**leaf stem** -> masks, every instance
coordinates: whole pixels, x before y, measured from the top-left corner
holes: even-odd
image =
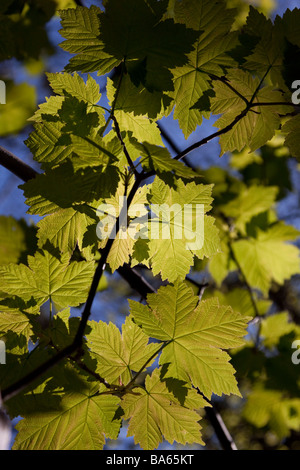
[[[162,344],[158,349],[158,350],[151,355],[145,362],[141,368],[139,370],[125,387],[124,389],[125,391],[131,388],[134,383],[138,377],[152,360],[169,344],[174,340],[172,339],[170,340],[162,343]]]

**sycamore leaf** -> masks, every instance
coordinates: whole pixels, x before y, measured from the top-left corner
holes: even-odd
[[[266,18],[263,13],[259,13],[253,6],[250,6],[249,13],[244,31],[246,35],[253,37],[256,41],[255,47],[247,57],[243,66],[250,71],[254,71],[262,76],[267,72],[275,86],[277,84],[283,85],[282,74],[283,60],[284,56],[285,42],[281,27],[277,20],[274,25],[271,20]]]
[[[17,310],[12,310],[8,312],[2,310],[2,306],[0,305],[1,314],[0,315],[0,331],[2,337],[2,333],[6,333],[13,332],[17,333],[20,337],[24,337],[28,340],[32,332],[32,327],[30,323],[30,319],[23,313]]]
[[[203,294],[202,299],[205,300],[211,297],[218,297],[219,301],[221,305],[227,305],[231,307],[234,311],[238,312],[242,315],[248,317],[255,317],[258,311],[259,315],[266,315],[272,304],[271,300],[262,299],[252,291],[252,299],[248,290],[244,288],[235,288],[223,294],[220,290],[216,289],[212,292],[206,289]],[[256,308],[253,307],[253,297],[255,301]]]
[[[132,320],[132,317],[127,317],[122,327],[122,335],[116,325],[112,323],[107,324],[103,322],[90,322],[91,330],[87,335],[88,347],[91,353],[92,357],[97,359],[97,372],[110,383],[125,384],[131,380],[131,371],[138,372],[143,366],[160,347],[156,343],[148,344],[149,338]],[[153,359],[147,365],[147,367],[151,366]]]
[[[89,226],[95,223],[95,218],[72,208],[65,209],[62,209],[44,218],[38,222],[37,226],[39,230],[38,233],[38,244],[41,248],[49,240],[53,246],[58,247],[62,253],[68,253],[71,255],[77,245],[80,251],[83,249],[83,239],[88,227]]]
[[[120,420],[114,420],[114,416],[118,407],[119,398],[111,395],[98,395],[99,386],[93,383],[90,385],[87,381],[84,389],[74,388],[73,392],[70,391],[64,395],[62,399],[56,407],[41,402],[42,409],[38,407],[39,400],[44,400],[36,395],[36,410],[29,414],[22,420],[17,425],[18,433],[15,440],[13,448],[17,450],[101,450],[105,443],[105,437],[109,438],[116,439],[119,431],[120,424]]]
[[[76,55],[72,57],[67,66],[66,71],[71,72],[75,71],[88,72],[98,71],[103,75],[119,64],[120,60],[115,58],[110,54],[104,51],[105,45],[99,36],[100,32],[99,16],[101,12],[100,8],[93,5],[89,8],[79,6],[75,9],[64,10],[60,12],[62,28],[60,32],[62,36],[66,39],[60,46],[65,50]]]
[[[59,96],[53,95],[48,98],[49,97],[45,97],[46,101],[40,104],[39,103],[38,109],[39,110],[35,111],[34,115],[27,120],[29,121],[38,122],[42,122],[43,118],[47,117],[49,120],[49,116],[57,116],[58,112],[61,108],[64,98],[63,96]]]
[[[66,50],[77,55],[71,59],[65,70],[70,71],[79,70],[83,72],[91,72],[97,70],[102,76],[108,72],[126,58],[126,64],[133,82],[137,85],[142,81],[150,91],[155,90],[168,89],[172,87],[171,74],[167,67],[182,65],[186,60],[185,54],[191,51],[196,33],[192,30],[176,24],[170,19],[163,21],[162,17],[167,5],[163,2],[138,0],[129,0],[125,4],[115,0],[111,0],[105,6],[105,12],[94,6],[90,8],[80,7],[75,10],[68,10],[61,12],[62,24],[63,28],[60,34],[67,39],[61,46]]]
[[[284,243],[299,238],[299,233],[294,227],[286,225],[281,221],[264,231],[257,229],[257,234],[255,238],[251,237],[247,239],[238,240],[231,245],[235,256],[247,280],[250,285],[259,289],[264,293],[267,294],[273,280],[282,285],[284,280],[299,272],[299,250],[295,245]]]
[[[46,168],[60,163],[67,159],[71,155],[73,150],[69,136],[63,133],[62,129],[63,127],[63,123],[56,121],[43,121],[42,123],[38,123],[35,125],[35,129],[29,136],[25,142],[26,144],[33,154],[35,160],[42,164],[42,167]]]
[[[224,2],[212,2],[208,0],[187,0],[175,3],[175,20],[198,31],[198,36],[193,49],[188,55],[188,63],[181,67],[174,68],[172,72],[174,76],[174,91],[172,95],[175,101],[175,107],[174,118],[178,120],[180,126],[186,138],[202,123],[202,116],[209,118],[209,103],[204,110],[202,102],[204,97],[210,95],[211,87],[210,74],[222,76],[226,67],[232,67],[235,63],[228,53],[237,45],[237,33],[230,33],[230,29],[234,20],[234,10],[227,10]]]
[[[156,294],[150,294],[147,298],[148,307],[134,301],[129,301],[132,313],[137,324],[141,326],[147,335],[163,341],[168,342],[161,353],[160,364],[168,364],[167,376],[190,382],[200,389],[206,397],[210,398],[213,392],[218,395],[227,394],[233,394],[240,395],[234,375],[234,370],[230,362],[230,357],[223,349],[232,348],[243,345],[243,337],[246,333],[247,319],[239,313],[233,312],[230,306],[220,306],[217,298],[212,298],[198,303],[198,297],[193,295],[192,289],[184,282],[177,282],[172,286],[161,287]]]
[[[11,264],[0,267],[0,274],[1,290],[11,296],[16,296],[21,297],[25,301],[33,298],[38,305],[42,305],[50,298],[59,309],[69,306],[77,306],[81,303],[85,302],[90,284],[94,273],[94,261],[89,261],[73,262],[69,263],[69,254],[63,255],[60,259],[48,251],[41,250],[36,252],[35,256],[28,256],[28,266],[21,264],[17,265]]]
[[[300,326],[290,321],[289,314],[288,312],[281,312],[268,316],[262,320],[261,325],[261,335],[263,340],[263,344],[268,348],[272,348],[278,346],[279,341],[281,337],[294,333],[296,339],[300,333]]]
[[[93,202],[106,197],[114,193],[118,184],[119,176],[117,167],[113,165],[109,166],[105,172],[103,166],[80,168],[75,172],[71,162],[67,161],[56,168],[47,170],[44,174],[40,174],[35,178],[20,186],[24,191],[24,195],[26,199],[26,204],[31,208],[27,211],[32,214],[46,215],[60,210],[78,206],[78,210],[87,211],[89,202],[93,207]]]
[[[177,177],[188,178],[186,179],[194,178],[198,176],[196,172],[192,169],[187,166],[181,161],[176,160],[172,158],[167,148],[154,145],[148,143],[144,143],[140,144],[136,140],[131,138],[130,139],[138,150],[141,155],[141,164],[144,169],[148,171],[155,170],[156,174],[159,174],[163,180],[164,174],[168,177],[173,172]]]
[[[120,181],[117,191],[113,196],[102,201],[97,208],[97,214],[99,215],[100,221],[97,227],[97,234],[100,240],[105,243],[108,237],[113,237],[114,241],[107,258],[107,262],[112,270],[114,271],[125,263],[128,263],[136,241],[140,227],[140,223],[138,219],[148,213],[146,206],[149,189],[147,185],[140,187],[134,196],[131,205],[127,208],[127,199],[124,195],[125,188],[124,183]],[[117,218],[120,218],[120,228],[118,232],[114,234],[113,232]],[[128,192],[134,183],[132,179],[126,192]]]
[[[76,73],[72,75],[68,73],[48,73],[47,76],[50,85],[53,91],[57,94],[63,96],[67,93],[75,97],[79,100],[87,102],[90,106],[90,111],[94,109],[94,105],[95,105],[99,102],[101,97],[99,85],[89,74],[85,83],[82,77]]]
[[[103,114],[104,112],[102,108],[97,105],[101,98],[100,89],[99,85],[89,74],[86,81],[76,73],[73,75],[66,73],[48,73],[47,76],[50,85],[52,89],[58,96],[53,95],[48,98],[46,96],[46,102],[39,105],[39,109],[30,120],[35,121],[40,121],[48,115],[53,116],[57,116],[59,111],[61,108],[66,96],[71,95],[78,100],[87,103],[87,112],[96,112],[101,121],[101,126],[105,122]]]
[[[114,112],[115,117],[119,125],[121,131],[126,131],[131,133],[132,137],[136,139],[139,142],[148,142],[149,144],[158,145],[164,146],[159,129],[157,125],[153,120],[149,119],[147,115],[135,115],[134,111],[126,112],[122,109],[116,109]],[[111,107],[116,95],[116,88],[114,88],[113,81],[108,78],[107,83],[107,94]]]
[[[245,233],[245,225],[256,215],[266,211],[274,204],[279,188],[270,186],[266,187],[253,185],[243,190],[241,189],[237,197],[225,204],[220,206],[220,210],[228,217],[235,219],[235,227],[244,233]]]
[[[194,255],[202,259],[206,256],[210,256],[218,251],[219,245],[218,232],[214,224],[214,219],[207,216],[206,212],[210,210],[212,201],[211,194],[212,185],[206,185],[191,183],[185,185],[182,181],[178,180],[176,189],[171,188],[160,179],[156,177],[148,197],[152,211],[155,215],[150,219],[148,227],[149,240],[148,245],[150,262],[154,275],[160,274],[163,279],[169,279],[170,283],[179,278],[184,278],[192,266]]]
[[[193,48],[193,44],[197,36],[196,32],[180,24],[175,24],[172,19],[162,19],[167,7],[167,1],[128,0],[126,4],[115,0],[110,0],[106,5],[105,12],[100,15],[100,27],[101,37],[105,44],[105,51],[119,60],[126,58],[126,65],[132,81],[138,86],[141,82],[149,91],[172,90],[172,76],[169,68],[182,65],[186,62],[186,56]]]
[[[198,422],[200,418],[196,411],[181,406],[177,404],[172,393],[168,389],[165,382],[160,381],[159,370],[156,369],[151,376],[146,376],[145,388],[136,388],[137,395],[133,395],[127,394],[123,399],[121,405],[124,411],[124,419],[130,419],[127,436],[134,436],[135,443],[140,445],[144,450],[156,449],[161,442],[163,438],[172,444],[175,441],[184,445],[196,443],[203,444],[201,436],[201,428]]]
[[[277,21],[282,22],[284,28],[284,32],[289,42],[296,45],[300,48],[300,34],[299,29],[300,13],[300,9],[295,7],[292,11],[288,8],[285,12],[282,18],[283,19],[276,18]]]
[[[282,93],[274,90],[270,87],[265,87],[256,92],[259,85],[259,78],[253,78],[251,74],[238,69],[229,72],[227,76],[230,87],[222,82],[215,82],[215,96],[211,101],[213,114],[223,114],[214,125],[220,129],[230,126],[234,120],[246,107],[245,101],[240,97],[241,95],[250,102],[255,94],[254,103],[258,103],[252,108],[230,129],[225,133],[220,136],[221,154],[230,151],[242,151],[247,145],[252,152],[263,145],[274,136],[275,132],[280,127],[280,119],[279,114],[286,114],[292,109],[288,106],[277,104],[284,101]],[[263,103],[269,103],[276,102],[277,106],[269,105],[258,106],[260,102]]]
[[[281,391],[276,390],[262,389],[257,388],[249,397],[243,411],[243,415],[246,420],[256,427],[261,428],[269,424],[271,428],[280,438],[283,438],[290,435],[290,429],[293,429],[298,432],[300,428],[300,400],[297,398],[286,398]]]
[[[168,112],[168,107],[171,101],[171,98],[161,92],[157,91],[150,92],[140,83],[137,87],[131,80],[128,74],[122,77],[122,85],[119,90],[118,97],[115,108],[116,112],[121,110],[126,113],[134,113],[134,115],[142,115],[147,116],[151,119],[156,119]]]
[[[77,168],[81,166],[106,164],[117,159],[110,150],[110,145],[99,135],[98,131],[103,117],[96,107],[96,111],[88,111],[89,105],[88,101],[80,101],[76,96],[68,95],[65,99],[53,107],[51,101],[44,103],[38,112],[37,117],[33,117],[37,122],[34,127],[34,131],[31,133],[26,141],[26,145],[30,148],[35,160],[41,163],[42,168],[48,169],[64,162],[70,158]]]
[[[235,270],[236,266],[232,259],[230,255],[230,251],[228,243],[229,243],[229,239],[222,233],[220,244],[220,251],[216,255],[209,259],[208,266],[209,271],[216,283],[220,286],[222,282],[226,277],[229,272]]]

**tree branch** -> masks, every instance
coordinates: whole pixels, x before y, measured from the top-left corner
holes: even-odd
[[[223,128],[205,137],[204,138],[188,147],[184,150],[177,154],[174,158],[176,160],[181,160],[188,154],[194,150],[197,149],[206,144],[215,138],[220,136],[230,131],[247,113],[249,109],[248,108],[250,107],[246,107],[240,114],[235,117],[235,118],[230,124]]]
[[[12,173],[21,179],[25,182],[36,177],[38,173],[31,167],[25,163],[13,154],[4,148],[0,146],[0,164]]]

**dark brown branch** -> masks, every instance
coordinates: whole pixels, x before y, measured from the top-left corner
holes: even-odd
[[[159,123],[158,122],[158,127],[163,138],[170,146],[172,149],[176,154],[180,153],[180,149],[179,148],[175,142],[171,137]],[[183,156],[182,160],[187,166],[195,171],[196,171],[196,168],[184,157]]]
[[[271,68],[271,65],[270,65],[263,76],[253,94],[249,102],[248,101],[244,110],[239,114],[235,118],[230,124],[220,130],[213,133],[188,147],[183,151],[178,154],[175,158],[176,160],[180,160],[192,151],[204,145],[215,138],[220,136],[232,130],[235,125],[244,117],[245,117],[248,112],[252,107],[259,106],[259,104],[253,102],[260,88]]]
[[[133,290],[137,291],[142,297],[142,298],[146,298],[149,293],[154,293],[156,292],[154,288],[135,268],[131,268],[127,263],[117,269],[118,273],[126,280]]]
[[[248,106],[249,102],[246,97],[243,96],[239,91],[234,88],[226,78],[227,77],[220,77],[212,73],[207,72],[203,71],[200,68],[196,69],[200,72],[207,74],[212,80],[219,81],[221,82],[237,95],[240,99],[244,101]]]
[[[31,167],[25,163],[13,154],[4,148],[0,146],[0,164],[12,173],[21,179],[25,182],[36,177],[38,173]]]
[[[233,128],[247,113],[249,109],[246,107],[240,114],[235,117],[235,118],[230,124],[223,128],[209,135],[197,142],[196,142],[178,154],[173,158],[176,160],[180,160],[188,154],[194,150],[197,149],[206,144],[215,138],[220,136],[228,132],[233,129]]]
[[[216,409],[214,405],[211,407],[206,407],[205,409],[207,418],[210,422],[218,438],[223,450],[238,450],[234,441],[220,414]]]

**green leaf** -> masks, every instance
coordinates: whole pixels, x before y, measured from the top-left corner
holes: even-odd
[[[147,202],[147,195],[149,191],[149,187],[145,185],[139,188],[133,198],[131,205],[127,208],[127,200],[125,194],[125,188],[124,183],[120,181],[117,191],[113,196],[102,201],[103,207],[101,203],[98,207],[97,212],[99,214],[101,229],[99,224],[97,234],[102,243],[106,243],[107,237],[113,237],[114,241],[107,258],[107,262],[113,272],[125,263],[128,263],[133,252],[134,245],[137,239],[141,223],[138,219],[148,213],[146,206]],[[124,216],[123,211],[126,210],[126,220],[120,220],[120,230],[115,234],[110,234],[115,225],[117,219],[120,215]],[[132,179],[127,189],[129,192],[134,182]],[[106,213],[108,213],[109,220],[106,220]],[[109,226],[106,227],[106,221]],[[102,215],[105,216],[104,220]]]
[[[285,12],[281,21],[278,17],[277,20],[278,22],[283,24],[285,36],[289,42],[296,45],[300,48],[300,36],[299,27],[300,13],[300,9],[295,7],[292,11],[288,8]]]
[[[89,74],[85,83],[82,77],[76,73],[72,74],[66,73],[47,73],[47,77],[50,85],[53,91],[57,94],[63,96],[69,94],[77,98],[78,100],[87,102],[90,106],[89,111],[92,111],[94,109],[94,105],[97,105],[101,97],[99,85]]]
[[[121,131],[126,131],[130,133],[138,142],[148,142],[149,144],[158,145],[164,146],[161,136],[160,131],[156,123],[145,115],[137,115],[133,112],[125,112],[121,109],[116,109],[114,112],[115,117],[119,125]],[[109,100],[110,105],[112,106],[116,97],[116,89],[115,89],[112,81],[108,77],[107,84],[107,96]]]
[[[75,388],[64,395],[58,406],[55,407],[44,403],[42,397],[36,397],[36,411],[32,412],[17,424],[18,433],[15,440],[13,448],[19,450],[101,450],[105,443],[105,436],[109,438],[116,439],[119,431],[120,424],[119,420],[114,420],[114,416],[118,406],[119,398],[111,395],[101,395],[97,394],[99,388],[95,383],[89,384],[87,381],[84,389],[79,390]]]
[[[83,239],[89,225],[95,224],[95,218],[91,217],[85,213],[71,208],[66,209],[62,209],[44,218],[38,222],[37,226],[39,230],[38,233],[38,243],[39,247],[43,247],[48,239],[52,245],[59,248],[62,253],[68,253],[71,255],[77,245],[80,251],[84,246]]]
[[[28,266],[21,264],[17,265],[11,264],[0,267],[1,290],[11,296],[16,296],[21,297],[25,301],[33,298],[37,305],[42,305],[50,298],[59,309],[69,306],[77,306],[81,303],[85,302],[90,284],[94,273],[94,261],[89,261],[73,262],[69,263],[69,255],[63,255],[60,259],[48,251],[42,250],[36,252],[35,256],[28,256]]]
[[[125,60],[126,66],[132,81],[137,87],[141,83],[150,91],[173,90],[172,75],[169,68],[182,65],[187,61],[186,56],[193,48],[193,44],[197,36],[196,32],[180,24],[174,24],[172,19],[162,19],[167,6],[167,1],[158,2],[154,0],[147,1],[143,0],[129,0],[125,3],[121,3],[117,0],[110,0],[106,5],[105,12],[100,15],[100,27],[101,37],[105,45],[105,50],[119,61]]]
[[[235,63],[228,53],[237,45],[237,33],[230,33],[235,11],[227,9],[224,2],[211,2],[207,0],[187,0],[175,3],[175,20],[198,31],[198,36],[193,49],[188,55],[188,63],[181,67],[174,68],[172,72],[174,76],[174,92],[173,97],[175,101],[174,118],[178,121],[186,139],[202,121],[202,116],[209,118],[209,102],[204,106],[205,99],[211,96],[211,74],[218,76],[223,76],[225,67],[233,67]]]
[[[69,72],[77,71],[88,72],[98,71],[103,75],[119,64],[120,60],[116,59],[110,54],[105,51],[105,44],[99,36],[100,30],[99,16],[101,12],[100,8],[93,5],[89,8],[79,6],[75,9],[64,10],[60,12],[62,28],[60,32],[62,36],[66,39],[60,46],[65,50],[76,55],[70,59],[69,63],[65,69]]]
[[[234,288],[228,292],[224,293],[216,289],[211,292],[208,288],[204,292],[202,298],[204,300],[211,297],[218,297],[219,301],[221,305],[228,305],[235,311],[246,317],[255,317],[257,313],[257,310],[260,315],[265,315],[269,310],[272,304],[270,300],[265,299],[261,299],[255,292],[252,292],[252,297],[254,298],[255,302],[256,309],[254,309],[254,305],[249,292],[246,288]]]
[[[280,312],[269,316],[263,319],[261,325],[261,335],[263,339],[263,343],[266,347],[271,348],[278,345],[280,338],[291,333],[294,333],[296,338],[299,334],[300,330],[299,326],[294,323],[290,321],[288,312]]]
[[[265,231],[257,229],[257,234],[255,238],[251,237],[247,239],[239,240],[233,243],[232,247],[235,256],[247,280],[250,285],[259,289],[264,293],[267,294],[272,281],[281,284],[295,274],[299,272],[299,250],[295,245],[284,243],[293,241],[299,237],[299,233],[294,227],[286,225],[282,222],[278,222]]]
[[[58,121],[50,122],[46,121],[35,125],[35,129],[29,136],[25,143],[34,155],[34,159],[40,163],[41,163],[42,168],[48,168],[64,161],[71,156],[73,150],[69,136],[63,133],[63,123]]]
[[[23,313],[17,310],[13,310],[9,312],[2,311],[2,307],[0,303],[0,312],[1,310],[0,318],[0,329],[1,335],[7,333],[12,332],[16,333],[20,338],[24,337],[28,340],[32,332],[32,326],[28,317]]]
[[[151,119],[156,119],[168,112],[168,106],[171,102],[171,98],[159,91],[149,92],[141,83],[138,87],[132,82],[128,74],[127,74],[122,77],[122,85],[119,90],[117,102],[114,110],[120,111],[121,110],[126,113],[134,113],[134,115],[142,115],[147,116]],[[114,79],[115,87],[117,87],[116,83],[117,79]]]
[[[100,166],[81,168],[75,172],[71,161],[66,161],[57,168],[51,169],[24,184],[19,187],[24,190],[24,195],[26,199],[26,204],[31,208],[27,211],[32,214],[46,215],[64,209],[73,207],[79,211],[88,212],[88,204],[91,205],[93,210],[93,203],[95,203],[95,211],[99,199],[107,197],[115,192],[118,184],[119,176],[117,167],[112,165],[104,171],[104,167]]]
[[[72,160],[77,168],[81,166],[105,164],[116,160],[116,158],[110,150],[110,142],[106,143],[106,139],[102,138],[98,132],[101,124],[104,124],[104,119],[102,113],[102,109],[98,107],[91,107],[88,101],[79,100],[76,96],[69,95],[61,101],[55,102],[49,100],[41,106],[37,113],[32,119],[39,121],[34,126],[35,130],[31,133],[25,143],[29,147],[35,158],[41,165],[45,169],[53,167],[64,162],[68,159]]]
[[[47,76],[48,80],[53,92],[57,94],[46,98],[46,102],[39,105],[39,109],[30,120],[38,122],[38,121],[42,121],[43,117],[49,119],[49,116],[58,116],[66,97],[71,96],[82,102],[86,103],[88,113],[95,112],[97,113],[102,126],[105,122],[104,117],[104,110],[99,106],[97,106],[101,98],[100,89],[99,85],[89,74],[85,83],[83,78],[76,73],[72,75],[67,73],[48,73]]]
[[[255,47],[247,57],[243,66],[250,71],[254,71],[262,77],[267,71],[274,85],[278,84],[283,85],[282,72],[285,45],[284,38],[280,24],[278,28],[278,21],[275,21],[275,25],[261,13],[251,5],[244,32],[248,35],[254,37],[256,41]]]
[[[150,219],[149,242],[148,241],[150,262],[154,276],[160,274],[163,279],[168,279],[171,283],[178,278],[183,279],[192,266],[194,255],[202,259],[206,256],[210,256],[218,251],[219,247],[218,231],[214,225],[214,219],[204,214],[211,209],[211,186],[192,183],[185,184],[178,179],[176,189],[171,188],[156,176],[148,198],[151,205],[151,210],[155,215]]]
[[[169,152],[166,148],[146,143],[141,144],[137,142],[131,138],[131,140],[135,146],[139,151],[142,157],[140,162],[143,168],[147,171],[154,170],[157,175],[158,173],[163,180],[164,176],[168,179],[168,178],[172,172],[178,177],[186,178],[189,179],[197,177],[198,175],[194,170],[185,165],[182,161],[176,160],[172,158]]]
[[[271,208],[275,202],[278,191],[278,187],[269,187],[253,185],[240,191],[237,197],[226,204],[219,207],[220,209],[227,217],[235,219],[235,227],[245,235],[245,226],[254,216],[263,212]]]
[[[127,436],[134,436],[135,443],[140,445],[144,450],[156,449],[161,442],[163,437],[173,445],[174,440],[184,445],[196,443],[203,444],[201,436],[201,428],[199,424],[199,415],[193,410],[181,406],[177,404],[172,394],[168,389],[165,383],[160,380],[159,371],[155,370],[151,376],[146,376],[145,389],[141,388],[135,389],[139,395],[133,395],[127,394],[122,401],[121,405],[124,411],[124,419],[130,419]]]
[[[229,306],[219,306],[218,299],[214,298],[198,303],[198,297],[193,295],[192,289],[184,282],[177,282],[172,286],[161,287],[157,294],[149,294],[147,298],[148,307],[133,301],[129,301],[132,313],[137,324],[141,326],[147,335],[163,341],[168,342],[161,353],[160,364],[168,364],[167,376],[190,382],[202,391],[206,397],[210,398],[213,392],[218,395],[227,394],[232,394],[240,395],[234,375],[234,370],[230,363],[230,356],[222,350],[243,345],[242,337],[246,334],[247,318],[238,313],[233,312]]]
[[[148,360],[147,367],[151,366],[154,359],[150,360],[152,356],[160,347],[156,344],[148,344],[149,338],[132,320],[132,317],[127,317],[122,327],[122,336],[116,325],[112,323],[107,324],[103,322],[88,322],[91,328],[91,332],[87,334],[88,347],[93,357],[97,359],[97,372],[110,383],[122,384],[126,385],[132,377],[132,371],[137,372],[144,366]]]
[[[215,114],[223,114],[214,125],[220,129],[226,128],[232,124],[237,116],[246,108],[246,102],[239,96],[243,96],[249,103],[255,95],[253,103],[258,103],[248,111],[235,125],[220,136],[221,154],[230,151],[241,151],[248,145],[251,152],[262,146],[275,135],[275,131],[280,127],[280,119],[279,114],[285,114],[291,111],[290,106],[280,105],[278,103],[284,103],[283,93],[273,90],[272,87],[265,87],[258,90],[259,84],[259,78],[253,78],[251,74],[238,69],[229,72],[227,76],[230,87],[222,82],[215,83],[215,97],[211,99],[212,105],[212,112]],[[260,106],[259,103],[277,103],[275,107],[273,104]]]
[[[300,428],[300,400],[297,398],[293,399],[285,398],[281,392],[277,390],[271,390],[257,389],[250,395],[243,411],[243,415],[248,422],[259,428],[262,428],[267,425],[270,424],[272,430],[281,438],[283,438],[290,435],[290,429],[293,429],[298,432]]]

